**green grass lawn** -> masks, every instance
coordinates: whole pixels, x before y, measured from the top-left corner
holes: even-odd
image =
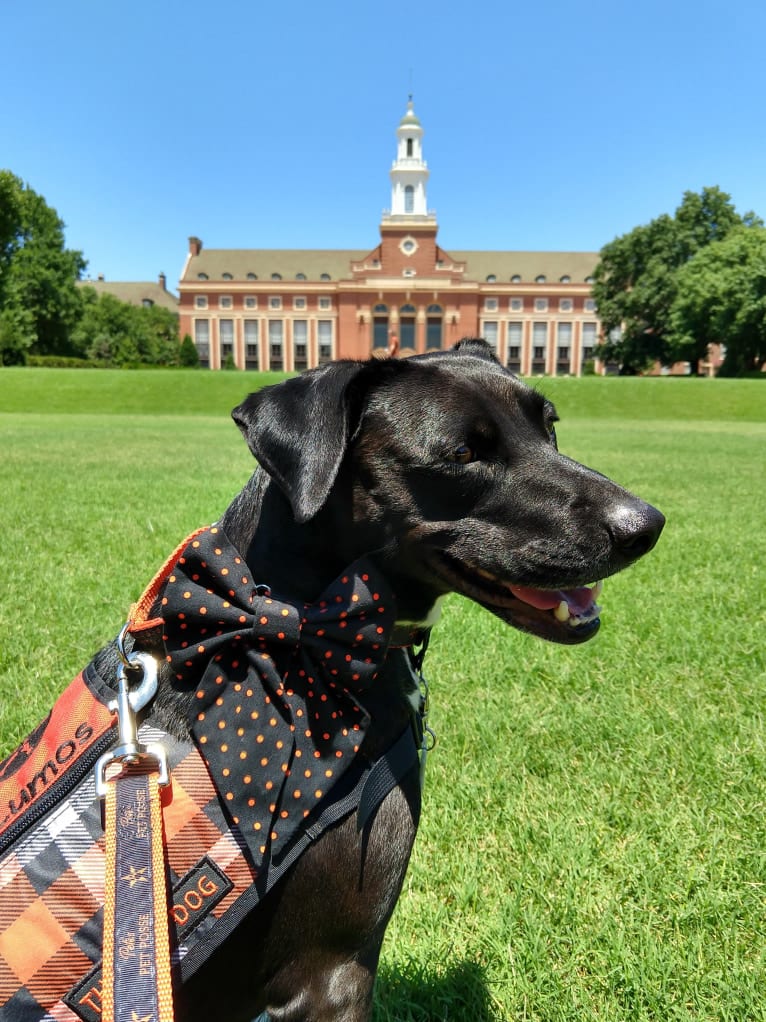
[[[463,599],[450,598],[426,660],[438,744],[429,759],[423,819],[406,885],[386,939],[376,1000],[376,1022],[513,1021],[766,1020],[766,700],[763,514],[766,477],[766,387],[758,381],[563,379],[536,381],[560,408],[560,448],[640,493],[664,511],[669,523],[654,553],[604,586],[602,631],[584,647],[560,648],[519,634]],[[227,412],[262,380],[236,373],[4,370],[0,370],[0,512],[5,534],[0,598],[0,755],[15,746],[94,650],[118,631],[133,601],[167,554],[190,529],[216,518],[251,472],[251,458]]]

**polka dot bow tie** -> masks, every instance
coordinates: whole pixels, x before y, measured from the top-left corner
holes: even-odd
[[[166,656],[179,681],[196,686],[196,697],[189,724],[225,807],[246,842],[258,867],[281,855],[304,826],[309,825],[317,805],[351,765],[361,745],[369,722],[362,700],[385,657],[395,617],[394,597],[369,561],[356,561],[312,604],[276,599],[265,586],[256,585],[245,561],[221,530],[213,527],[195,536],[171,570],[162,597]]]

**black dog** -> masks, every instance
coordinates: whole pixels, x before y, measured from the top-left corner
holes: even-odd
[[[665,522],[661,514],[611,481],[557,452],[554,406],[503,368],[482,341],[463,341],[454,349],[404,360],[333,363],[249,396],[232,414],[261,466],[218,523],[235,548],[243,552],[253,579],[292,599],[312,603],[349,564],[366,555],[396,596],[396,634],[415,637],[431,624],[440,598],[451,591],[469,597],[517,628],[556,642],[579,644],[598,630],[597,589],[588,586],[628,565],[653,548]],[[249,1020],[265,1011],[270,1022],[364,1022],[370,1015],[374,980],[383,936],[403,883],[420,811],[420,778],[415,764],[378,806],[370,825],[359,831],[354,814],[326,830],[179,993],[179,1018]],[[363,701],[371,722],[359,754],[373,762],[390,748],[411,722],[415,681],[407,648],[390,648],[380,673]],[[192,694],[165,670],[152,714],[171,734],[187,735]],[[103,677],[114,679],[115,651],[107,647],[95,661]],[[164,657],[165,650],[138,636],[138,647]]]

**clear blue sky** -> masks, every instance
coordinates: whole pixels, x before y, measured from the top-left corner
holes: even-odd
[[[615,236],[679,205],[683,192],[716,184],[730,193],[740,213],[752,209],[766,219],[766,4],[761,0],[597,0],[525,4],[504,0],[456,2],[253,2],[39,0],[30,4],[7,1],[0,11],[0,166],[12,170],[55,207],[67,226],[67,244],[84,252],[90,274],[113,280],[150,280],[163,270],[174,287],[184,262],[188,236],[195,233],[208,247],[373,248],[382,210],[391,201],[388,171],[395,154],[395,131],[411,89],[424,132],[424,151],[431,173],[427,200],[438,216],[440,242],[445,249],[597,250]]]

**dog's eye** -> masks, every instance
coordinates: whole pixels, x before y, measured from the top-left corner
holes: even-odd
[[[460,464],[467,464],[473,462],[475,459],[475,454],[472,448],[467,445],[460,445],[452,452],[451,459],[454,462]]]

